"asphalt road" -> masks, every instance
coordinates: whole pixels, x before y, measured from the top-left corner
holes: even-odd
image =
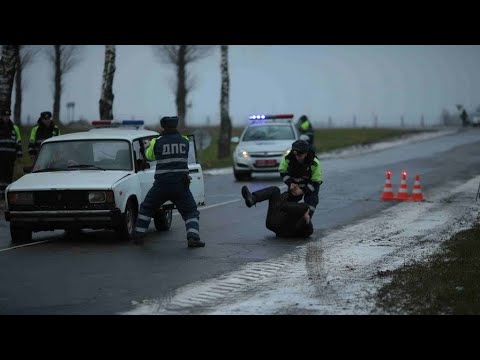
[[[424,194],[428,201],[428,191],[448,181],[455,180],[463,181],[477,175],[480,167],[480,129],[470,129],[459,133],[363,155],[322,161],[324,181],[320,191],[320,203],[313,218],[315,233],[308,239],[280,239],[264,227],[267,204],[263,202],[248,210],[240,195],[240,187],[246,183],[252,191],[271,185],[283,186],[276,176],[256,178],[250,182],[235,182],[232,175],[205,175],[207,205],[201,209],[200,222],[201,237],[207,244],[205,248],[187,249],[184,224],[179,215],[175,215],[170,232],[154,232],[153,222],[143,247],[120,241],[110,231],[87,231],[74,238],[66,238],[61,231],[34,234],[33,242],[19,247],[11,247],[7,222],[0,220],[0,314],[114,314],[131,310],[134,303],[147,299],[160,299],[171,296],[174,290],[182,286],[221,275],[237,269],[244,264],[275,258],[292,251],[298,245],[314,241],[327,231],[359,221],[395,204],[378,200],[385,182],[385,170],[391,170],[394,193],[398,189],[401,171],[407,171],[409,191],[412,187],[414,175],[419,173]]]

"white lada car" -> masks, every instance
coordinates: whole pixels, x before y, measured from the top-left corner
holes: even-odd
[[[231,141],[238,144],[233,153],[233,172],[236,180],[249,180],[254,173],[278,173],[278,168],[283,157],[290,151],[292,143],[299,138],[299,134],[291,120],[294,116],[291,114],[283,114],[279,115],[254,115],[250,116],[250,123],[244,130],[240,137],[233,137]]]
[[[156,132],[137,128],[119,127],[95,128],[89,131],[73,133],[50,138],[43,142],[31,172],[9,185],[6,190],[6,206],[5,217],[10,223],[11,238],[13,243],[31,241],[32,232],[60,229],[75,231],[85,228],[92,229],[114,229],[123,239],[131,239],[140,205],[153,184],[156,162],[146,160],[144,155],[148,141],[160,135]],[[203,172],[201,165],[197,163],[194,137],[190,135],[189,161],[188,165],[192,179],[190,189],[198,205],[204,205],[205,201]],[[158,209],[153,220],[157,230],[168,230],[171,224],[173,204],[169,202]],[[123,122],[131,125],[132,121]]]

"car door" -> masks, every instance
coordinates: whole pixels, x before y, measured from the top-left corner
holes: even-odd
[[[145,152],[146,148],[145,145],[147,141],[151,140],[152,136],[147,138],[143,138],[137,139],[133,141],[134,156],[136,164],[136,169],[137,175],[139,179],[141,188],[141,198],[140,200],[142,203],[146,195],[152,186],[154,182],[155,169],[156,161],[147,161],[145,156]],[[143,161],[149,167],[145,168],[139,167],[137,160]]]
[[[203,171],[201,165],[196,161],[198,160],[195,139],[194,135],[187,135],[190,141],[188,162],[189,174],[192,179],[190,185],[190,190],[198,206],[199,205],[205,205],[205,197],[204,176]]]

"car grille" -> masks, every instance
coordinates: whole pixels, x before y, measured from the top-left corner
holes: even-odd
[[[283,156],[283,153],[279,152],[273,152],[271,153],[250,153],[250,156],[253,158],[264,158],[279,157]]]
[[[114,208],[114,205],[108,204],[90,204],[88,200],[88,191],[78,190],[54,190],[50,191],[39,191],[33,192],[34,201],[34,205],[11,205],[11,211],[28,211],[51,210],[105,210]]]

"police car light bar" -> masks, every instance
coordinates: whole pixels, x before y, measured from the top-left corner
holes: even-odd
[[[140,126],[144,125],[144,121],[142,120],[124,120],[120,123],[123,125],[130,126]]]
[[[292,114],[285,114],[269,115],[265,115],[261,114],[263,115],[252,115],[248,118],[251,120],[278,119],[291,119],[295,116]]]
[[[99,120],[95,121],[92,121],[92,125],[95,126],[108,126],[112,125],[112,121],[110,120]]]
[[[97,121],[92,121],[92,125],[97,128],[104,127],[112,127],[110,128],[117,127],[115,128],[122,127],[134,127],[138,129],[140,127],[144,125],[144,121],[142,120],[124,120],[120,122],[119,121],[107,120],[95,120]]]

